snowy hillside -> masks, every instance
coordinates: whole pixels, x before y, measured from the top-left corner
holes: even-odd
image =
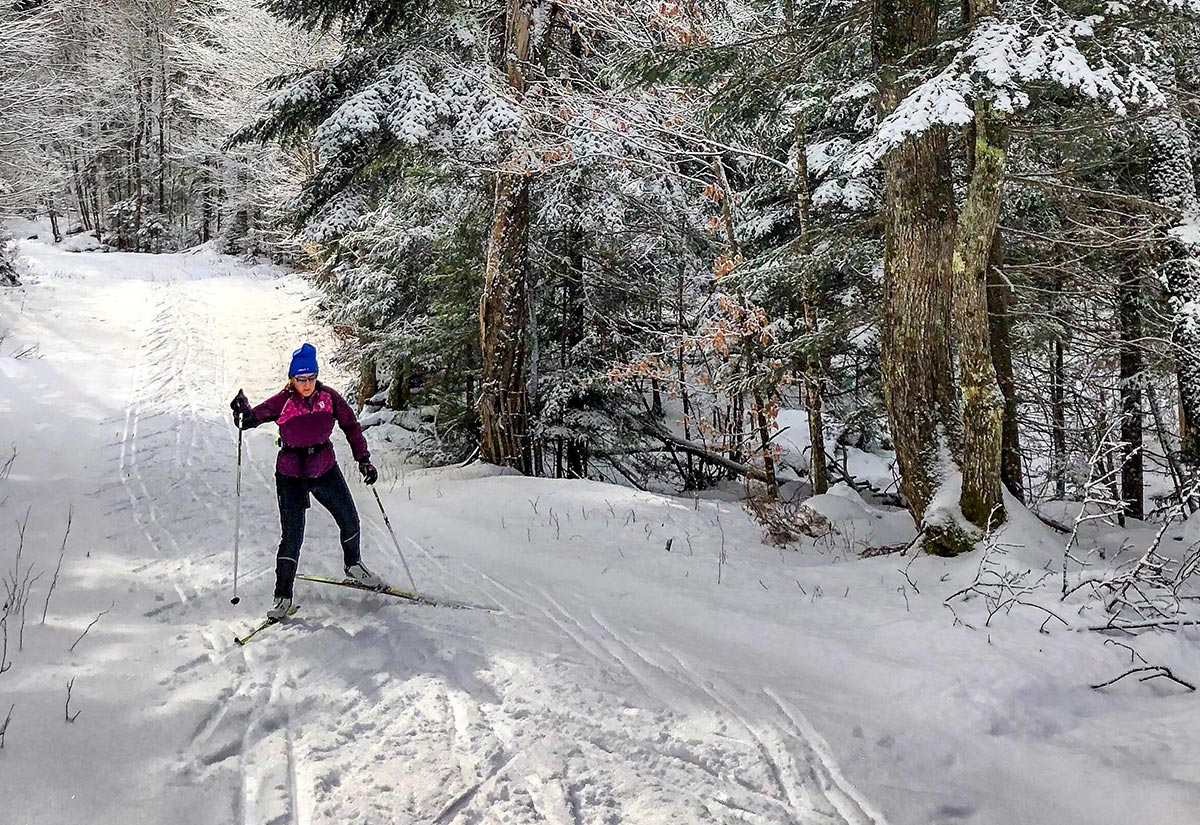
[[[491,611],[434,608],[300,582],[298,616],[239,648],[232,639],[258,622],[269,601],[278,525],[272,474],[274,428],[251,431],[243,480],[241,604],[231,605],[236,440],[227,402],[240,386],[256,401],[282,385],[287,356],[300,340],[327,341],[308,319],[308,290],[298,279],[210,253],[162,255],[67,251],[23,240],[24,287],[0,291],[0,577],[30,584],[26,610],[6,620],[8,669],[0,675],[0,723],[13,705],[0,756],[0,823],[43,825],[140,822],[179,825],[297,823],[843,823],[847,825],[1192,822],[1200,808],[1200,720],[1196,696],[1165,680],[1090,689],[1129,668],[1130,652],[1087,630],[1063,630],[1031,607],[989,617],[978,599],[948,610],[942,601],[975,579],[979,554],[951,560],[893,555],[859,559],[865,547],[912,538],[909,515],[871,506],[843,485],[812,502],[835,532],[787,550],[763,545],[760,528],[735,503],[654,495],[594,482],[524,478],[474,466],[415,471],[374,444],[383,476],[378,487],[420,591],[495,608]],[[1061,563],[1064,539],[1011,502],[1007,565],[1038,571]],[[1146,658],[1193,682],[1200,676],[1200,635],[1194,629],[1129,642]],[[364,559],[397,586],[407,580],[370,492],[351,480],[364,525]],[[336,529],[324,511],[313,509],[301,567],[316,574],[339,572]],[[1091,546],[1144,548],[1154,528],[1094,526],[1084,534]],[[1193,526],[1168,532],[1164,543],[1183,546],[1200,537]],[[325,368],[322,378],[341,388],[349,377]]]

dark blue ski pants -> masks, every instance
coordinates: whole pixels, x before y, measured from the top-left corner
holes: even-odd
[[[310,494],[332,515],[339,528],[345,566],[360,562],[360,523],[350,490],[337,464],[316,479],[298,478],[276,474],[277,497],[279,506],[282,534],[277,556],[275,598],[291,598],[305,529],[306,511],[310,506]]]

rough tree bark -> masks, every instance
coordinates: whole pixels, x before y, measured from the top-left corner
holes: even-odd
[[[986,277],[997,230],[1005,172],[1007,132],[1002,116],[984,99],[974,101],[975,119],[971,177],[958,226],[958,237],[954,259],[953,310],[960,388],[962,447],[960,466],[962,477],[960,504],[963,515],[978,528],[987,529],[1003,520],[1004,512],[1000,476],[1004,398],[999,389],[990,344]],[[990,2],[975,0],[981,6],[990,7]]]
[[[956,412],[952,377],[950,331],[952,262],[954,253],[956,222],[946,129],[937,127],[907,140],[884,156],[885,191],[882,210],[885,234],[883,300],[881,326],[881,368],[884,399],[901,475],[901,491],[915,520],[927,528],[924,519],[950,455]],[[916,53],[933,43],[937,32],[938,0],[877,0],[874,7],[872,48],[879,75],[879,117],[890,114],[911,88],[914,64],[921,62]],[[951,532],[940,525],[926,532],[926,547],[934,552],[955,552],[966,548],[946,534]]]
[[[886,187],[884,202],[884,297],[881,350],[884,395],[902,476],[902,490],[915,519],[923,526],[926,551],[949,556],[972,549],[978,536],[970,528],[986,529],[1004,518],[1000,476],[1003,405],[991,353],[986,278],[998,222],[1006,156],[1007,131],[1003,118],[985,98],[973,100],[974,118],[969,158],[970,179],[961,216],[956,215],[946,128],[933,128],[905,141],[883,158]],[[880,78],[880,116],[889,115],[908,92],[937,34],[938,0],[875,0],[873,51]],[[964,5],[969,24],[993,14],[992,0],[968,0]],[[962,480],[956,503],[937,494],[957,470]],[[957,393],[953,373],[955,360],[959,369]]]
[[[493,219],[485,263],[484,288],[480,303],[480,327],[482,358],[481,382],[478,406],[481,427],[480,454],[485,461],[530,473],[534,469],[528,431],[526,372],[527,338],[529,181],[519,162],[516,169],[497,172],[495,177]],[[530,52],[530,40],[533,5],[527,0],[508,0],[506,15],[505,63],[509,85],[518,96],[524,93]]]

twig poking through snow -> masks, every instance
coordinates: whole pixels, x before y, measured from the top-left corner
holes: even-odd
[[[45,600],[42,618],[40,623],[44,625],[50,600],[58,579],[65,553],[65,549],[72,525],[73,513],[73,504],[69,508],[67,523],[62,544],[60,548],[60,554]]]
[[[64,712],[66,722],[70,723],[74,723],[82,711],[78,711],[72,716],[70,712],[70,705],[74,681],[76,680],[72,677],[67,684],[67,693]]]
[[[12,703],[2,726],[0,724],[0,749],[3,749],[6,735],[13,711],[15,708],[15,703]]]
[[[720,531],[721,541],[718,558],[718,576],[717,583],[721,585],[722,577],[723,566],[726,561],[726,547],[725,532],[720,519],[720,515],[719,502],[714,502],[715,506],[716,520],[716,524]]]
[[[91,621],[82,633],[69,648],[69,652],[73,652],[78,643],[83,639],[94,625],[105,615],[115,607],[115,601],[113,601],[109,608],[99,613],[96,618]]]
[[[908,586],[912,587],[915,593],[920,594],[920,590],[915,583],[908,574],[907,569],[897,569],[903,575],[907,582]]]
[[[21,571],[21,563],[30,508],[27,510],[23,521],[17,522],[19,541],[11,571],[0,582],[4,589],[3,613],[0,622],[4,626],[3,635],[3,648],[0,652],[0,673],[8,669],[5,665],[8,641],[8,617],[20,617],[18,629],[18,650],[23,650],[23,637],[25,625],[25,613],[33,584],[40,579],[40,575],[32,576],[33,566],[31,562],[25,569],[24,575]]]

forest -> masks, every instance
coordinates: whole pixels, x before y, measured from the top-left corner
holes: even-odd
[[[1013,509],[1053,500],[1087,501],[1117,519],[1184,519],[1200,506],[1200,0],[778,0],[442,0],[4,0],[0,15],[0,216],[49,219],[55,242],[155,254],[208,245],[222,252],[269,259],[306,272],[362,409],[418,422],[417,452],[430,464],[479,458],[533,476],[594,478],[643,489],[688,493],[738,483],[764,526],[785,536],[806,526],[795,502],[841,481],[911,513],[926,551],[952,556],[975,548]],[[895,455],[894,484],[857,479],[844,460],[849,448]],[[780,451],[780,435],[804,440],[803,456]]]

